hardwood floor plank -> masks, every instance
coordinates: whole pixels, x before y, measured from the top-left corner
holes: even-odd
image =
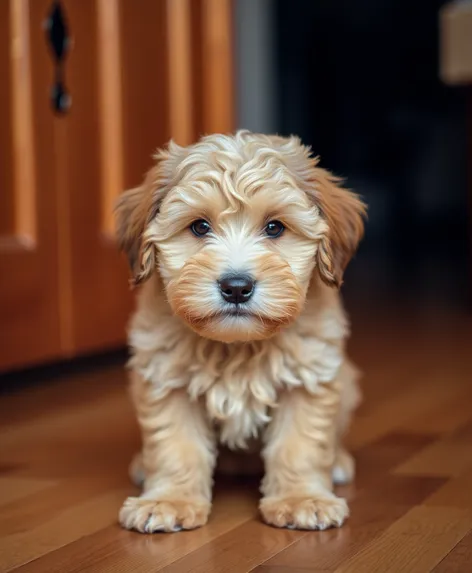
[[[472,424],[467,424],[451,434],[440,440],[432,444],[399,466],[396,470],[397,473],[407,475],[461,476],[472,464]]]
[[[68,508],[51,519],[45,514],[44,522],[30,529],[26,521],[23,531],[5,535],[0,538],[0,572],[4,573],[29,561],[74,541],[83,536],[99,530],[112,523],[116,523],[116,509],[125,496],[125,490],[112,490],[107,493],[98,497],[92,497],[85,502]]]
[[[207,544],[192,553],[168,566],[158,570],[167,573],[180,573],[188,571],[194,573],[246,573],[307,534],[306,532],[285,530],[281,530],[270,527],[258,521],[254,520],[236,528],[219,538],[217,544]]]
[[[472,563],[472,532],[469,532],[454,548],[432,571],[432,573],[458,573],[470,571]]]
[[[453,391],[449,396],[445,396],[441,402],[433,403],[430,410],[406,422],[402,423],[401,430],[406,433],[411,432],[436,435],[441,434],[448,434],[458,429],[471,420],[472,416],[470,403],[472,403],[472,385],[461,385],[457,391]]]
[[[382,475],[394,469],[408,459],[424,450],[424,449],[437,441],[431,436],[394,431],[387,434],[381,438],[369,444],[354,452],[356,462],[357,470],[356,484],[365,477]]]
[[[336,569],[336,573],[351,573],[355,571],[382,571],[382,573],[423,573],[431,570],[452,550],[470,530],[472,526],[472,515],[469,511],[443,507],[424,507],[420,506],[414,508],[388,528],[382,535]]]
[[[84,503],[91,498],[95,498],[112,490],[121,487],[111,478],[96,478],[92,476],[88,478],[81,477],[75,477],[62,481],[58,484],[42,490],[38,493],[33,493],[2,507],[0,525],[0,537],[24,531],[26,522],[30,530],[42,525],[45,521],[60,515],[65,509]],[[125,491],[125,486],[121,489]]]
[[[421,375],[415,383],[405,388],[400,386],[392,397],[386,396],[382,397],[376,402],[371,402],[369,407],[360,410],[354,421],[353,430],[349,438],[349,444],[356,449],[377,439],[392,431],[400,431],[403,426],[413,423],[418,417],[425,416],[449,398],[453,392],[461,392],[437,379],[433,382],[427,375]]]
[[[9,476],[0,476],[0,505],[9,504],[30,494],[35,494],[58,483],[52,480],[48,480],[25,478]],[[4,510],[2,509],[2,514]]]
[[[306,572],[314,573],[326,573],[326,570],[318,569],[312,566],[308,565],[304,567],[283,566],[271,565],[262,565],[251,570],[252,572],[263,573],[308,573]]]
[[[130,417],[132,412],[123,392],[102,398],[98,395],[95,401],[70,410],[70,411],[59,409],[52,414],[35,420],[27,420],[11,426],[0,434],[0,446],[3,459],[21,455],[23,447],[28,455],[34,455],[34,445],[44,445],[53,440],[59,445],[63,437],[65,443],[81,442],[87,444],[93,444],[97,434],[103,434],[104,423],[112,424],[118,432],[120,428],[120,420],[128,419],[125,429],[128,433],[133,421]]]
[[[440,506],[455,507],[461,509],[468,509],[472,511],[472,465],[468,470],[461,475],[453,478],[449,480],[424,502],[429,506]]]
[[[226,533],[242,525],[255,514],[257,505],[255,496],[240,488],[236,488],[232,491],[225,491],[215,497],[215,505],[209,524],[205,527],[194,531],[177,534],[157,534],[149,536],[123,530],[117,523],[98,532],[78,540],[48,554],[43,557],[18,569],[23,573],[70,573],[78,571],[105,572],[113,573],[117,570],[139,572],[157,571],[205,545],[214,541]],[[119,505],[117,505],[112,515],[116,522]]]
[[[120,394],[124,394],[127,381],[127,373],[123,365],[93,368],[89,366],[85,372],[76,372],[61,376],[57,374],[53,377],[47,378],[45,374],[37,374],[34,385],[23,388],[20,394],[14,393],[2,394],[0,402],[0,428],[9,428],[25,422],[30,422],[68,411],[73,411],[96,401],[102,401],[109,395],[117,395],[117,390],[121,390]],[[35,377],[34,372],[28,375],[33,381]],[[64,381],[67,385],[67,392],[64,391]],[[20,401],[22,408],[17,408]],[[39,403],[42,408],[37,408]]]

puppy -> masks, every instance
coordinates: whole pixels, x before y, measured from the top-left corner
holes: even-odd
[[[142,285],[129,334],[131,350],[131,392],[142,433],[142,450],[132,464],[133,479],[143,482],[143,494],[126,499],[118,517],[124,527],[146,533],[196,528],[206,523],[211,510],[212,478],[219,444],[241,450],[256,438],[261,438],[265,474],[261,487],[260,511],[266,523],[279,527],[321,529],[341,525],[349,514],[346,502],[333,493],[333,483],[349,482],[355,473],[352,457],[343,449],[342,435],[359,400],[356,371],[343,352],[348,325],[338,291],[344,270],[362,237],[365,206],[356,195],[339,187],[339,180],[323,169],[296,137],[284,138],[241,131],[233,135],[210,135],[185,148],[172,143],[155,156],[155,163],[141,186],[122,194],[116,208],[118,241],[129,259],[134,285]]]

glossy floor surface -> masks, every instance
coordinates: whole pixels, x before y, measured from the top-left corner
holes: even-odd
[[[125,373],[121,367],[103,367],[51,379],[0,396],[0,571],[64,573],[75,571],[108,572],[183,572],[208,573],[256,571],[260,573],[341,572],[472,572],[472,318],[430,315],[412,317],[406,312],[405,316],[356,318],[350,352],[364,371],[365,399],[348,440],[359,464],[356,483],[338,490],[350,503],[352,516],[342,529],[319,532],[302,532],[273,529],[261,523],[257,515],[257,480],[227,482],[217,477],[214,511],[208,525],[193,532],[147,536],[122,530],[115,521],[122,499],[136,491],[127,478],[127,465],[138,444],[138,434],[125,389]]]

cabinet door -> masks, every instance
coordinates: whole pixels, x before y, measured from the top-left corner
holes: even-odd
[[[106,5],[115,6],[114,0],[62,0],[61,5],[71,39],[71,48],[64,65],[65,84],[71,98],[70,108],[61,118],[56,131],[56,159],[58,171],[58,186],[61,192],[58,221],[60,237],[64,240],[60,254],[61,264],[65,270],[65,279],[60,289],[68,302],[63,309],[64,328],[63,337],[65,354],[79,354],[115,347],[125,342],[125,325],[130,312],[132,299],[128,286],[126,265],[114,242],[112,213],[114,200],[123,187],[122,121],[122,110],[120,105],[121,87],[118,81],[120,70],[112,67],[118,63],[111,58],[115,45],[107,45],[107,28],[115,23],[101,20],[103,10],[110,10]],[[107,100],[112,93],[117,100]]]
[[[0,370],[26,365],[58,357],[61,352],[61,341],[59,271],[57,241],[56,181],[54,163],[54,141],[55,119],[49,104],[49,97],[52,74],[51,60],[47,51],[42,24],[49,3],[42,0],[1,0],[0,5],[0,291]]]

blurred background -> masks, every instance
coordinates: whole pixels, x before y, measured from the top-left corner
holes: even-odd
[[[351,310],[365,314],[374,309],[393,310],[405,304],[416,310],[447,307],[462,314],[470,312],[471,279],[470,234],[471,209],[467,159],[471,157],[470,88],[472,81],[472,2],[447,2],[436,0],[361,0],[357,2],[312,0],[52,0],[4,1],[0,4],[0,369],[4,372],[124,347],[126,322],[132,307],[125,262],[117,253],[113,238],[112,206],[120,191],[139,184],[150,165],[153,151],[171,137],[186,145],[204,133],[243,129],[299,135],[321,158],[322,165],[346,178],[346,185],[361,194],[370,206],[366,238],[347,274],[344,290]]]

